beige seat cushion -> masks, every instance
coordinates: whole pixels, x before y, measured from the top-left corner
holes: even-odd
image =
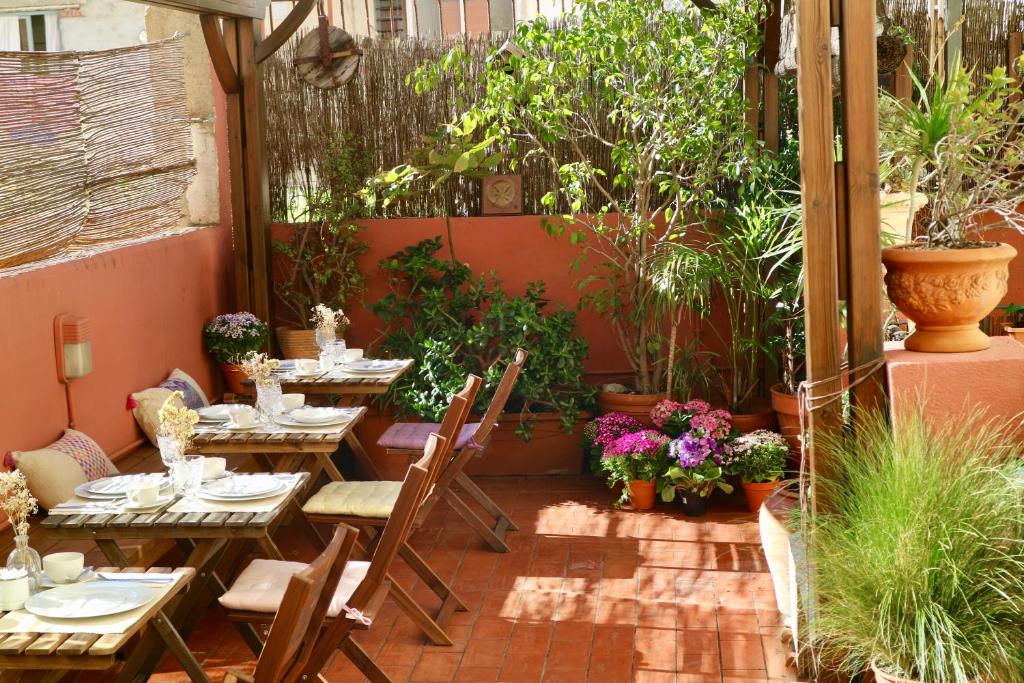
[[[30,491],[44,509],[48,509],[73,497],[75,488],[83,483],[118,473],[117,469],[97,443],[87,435],[76,430],[68,429],[60,439],[45,448],[32,451],[11,451],[12,464],[25,475]]]
[[[402,485],[400,481],[354,481],[350,482],[334,482],[327,484],[308,500],[303,508],[304,512],[311,514],[346,515],[381,519],[390,517]]]
[[[194,409],[210,405],[209,401],[196,381],[190,375],[176,368],[159,386],[139,391],[131,394],[131,405],[133,416],[152,445],[157,446],[157,433],[159,426],[158,411],[174,390],[182,391],[186,400],[177,402]]]
[[[219,598],[220,605],[228,609],[261,613],[276,613],[283,599],[290,578],[307,567],[306,563],[258,559],[252,562],[238,577],[228,591]],[[366,575],[369,567],[369,562],[361,561],[350,561],[346,565],[328,611],[328,616],[335,617],[340,613]]]

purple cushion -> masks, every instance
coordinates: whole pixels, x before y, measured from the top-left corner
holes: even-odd
[[[422,451],[430,434],[438,432],[441,424],[435,423],[395,423],[385,431],[377,441],[377,445],[389,449]],[[455,445],[455,449],[461,449],[467,445],[475,434],[481,423],[467,423],[462,429]]]

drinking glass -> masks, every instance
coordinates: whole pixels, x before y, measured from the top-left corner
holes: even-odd
[[[324,329],[318,327],[315,332],[315,340],[318,346],[321,350],[322,353],[330,343],[335,341],[336,337],[336,332],[332,329]]]
[[[165,467],[169,468],[183,455],[184,446],[180,440],[174,436],[164,435],[157,435],[158,446],[162,461]]]
[[[334,366],[342,365],[345,361],[346,355],[346,342],[343,340],[338,340],[328,344],[327,349],[327,353]]]
[[[256,407],[258,412],[260,421],[264,423],[269,423],[274,421],[283,411],[282,388],[279,380],[275,377],[272,382],[266,385],[258,384],[257,389]]]
[[[174,492],[187,498],[194,498],[198,493],[202,482],[203,466],[203,457],[199,455],[185,455],[171,467]]]

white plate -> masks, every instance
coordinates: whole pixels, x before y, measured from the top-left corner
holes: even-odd
[[[85,619],[122,613],[143,606],[152,600],[155,594],[151,589],[139,584],[129,583],[110,584],[98,582],[88,582],[58,586],[48,591],[37,593],[29,598],[24,607],[29,613],[46,618],[69,619]]]
[[[300,423],[314,425],[334,424],[350,415],[349,411],[343,409],[327,407],[304,407],[293,410],[288,414],[290,418]]]
[[[259,422],[246,426],[241,426],[237,425],[233,422],[227,422],[222,425],[221,428],[229,431],[238,432],[242,432],[255,430],[261,426]]]
[[[313,378],[321,376],[325,372],[317,368],[317,370],[311,373],[303,373],[296,370],[295,372],[291,373],[291,376],[304,379],[309,378]]]
[[[165,475],[158,473],[143,473],[141,474],[130,474],[110,476],[92,481],[86,483],[86,491],[96,496],[111,497],[123,497],[130,485],[138,483],[158,483],[161,488],[168,486],[169,482]]]
[[[154,510],[170,502],[174,498],[174,494],[166,494],[168,495],[159,496],[155,503],[148,505],[141,505],[129,502],[125,503],[122,507],[123,510],[127,512],[142,512]]]
[[[226,499],[234,499],[257,495],[265,495],[281,488],[282,480],[271,475],[241,475],[217,480],[203,484],[200,493]]]
[[[343,369],[347,372],[373,374],[378,374],[389,373],[399,369],[404,366],[405,362],[398,360],[378,360],[365,359],[357,361],[343,364]]]
[[[242,496],[223,496],[215,495],[200,491],[197,497],[203,500],[218,502],[244,502],[260,500],[277,496],[282,494],[288,491],[288,484],[282,482],[274,489],[264,493]]]
[[[230,407],[227,405],[221,404],[202,407],[197,410],[201,421],[210,422],[224,422],[230,420],[231,416],[229,411]]]
[[[313,424],[301,422],[294,419],[287,415],[280,415],[275,421],[280,425],[290,427],[315,428],[322,427],[331,427],[344,424],[352,420],[354,416],[350,415],[342,415],[330,422]]]

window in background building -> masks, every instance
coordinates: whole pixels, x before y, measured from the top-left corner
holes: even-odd
[[[46,51],[47,42],[46,39],[46,26],[45,15],[41,14],[19,16],[20,49],[23,51]]]
[[[406,35],[405,24],[405,13],[404,0],[376,0],[376,26],[378,35],[385,37],[401,37]]]

